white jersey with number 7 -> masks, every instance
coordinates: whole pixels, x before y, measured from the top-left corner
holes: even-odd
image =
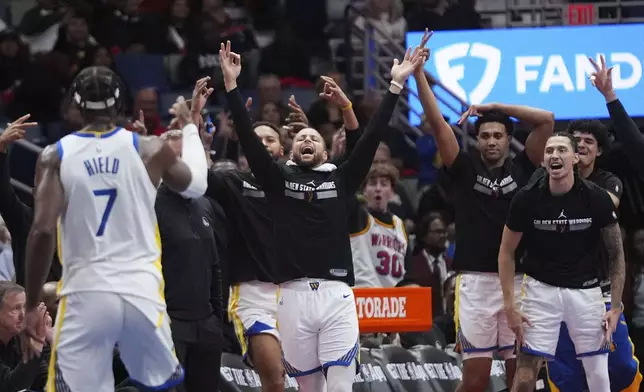
[[[160,241],[154,207],[157,191],[138,152],[138,135],[117,127],[114,131],[102,133],[78,132],[64,137],[56,144],[61,161],[60,176],[64,191],[66,206],[60,218],[58,233],[58,250],[63,269],[62,279],[59,285],[59,295],[88,291],[117,293],[145,305],[138,306],[154,323],[165,306],[163,281],[160,259]]]

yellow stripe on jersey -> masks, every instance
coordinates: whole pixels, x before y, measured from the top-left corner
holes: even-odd
[[[62,241],[62,230],[61,232],[62,227],[61,218],[58,218],[57,229],[57,248],[56,250],[60,265],[63,266],[63,262]],[[59,295],[62,289],[62,282],[63,284],[62,277],[61,278],[57,284],[56,291],[57,295]]]
[[[241,348],[242,355],[245,356],[248,350],[247,342],[245,338],[245,333],[242,321],[237,312],[240,296],[240,286],[241,285],[237,284],[232,287],[230,298],[229,300],[228,313],[229,319],[233,324],[236,336],[240,344]]]
[[[59,342],[65,314],[66,308],[67,296],[61,298],[58,310],[57,318],[55,324],[55,328],[54,341],[51,348],[47,379],[46,390],[48,392],[56,392],[56,381],[55,377],[56,373],[55,371],[57,348]]]
[[[460,292],[460,288],[461,274],[459,273],[456,278],[455,287],[455,296],[454,313],[454,317],[455,329],[457,340],[458,342],[459,326],[459,310]]]
[[[154,262],[154,266],[158,269],[161,278],[159,290],[159,295],[163,303],[165,303],[165,294],[164,296],[165,283],[163,277],[161,258],[161,254],[162,250],[160,232],[158,224],[155,227],[155,242],[158,248],[159,252],[159,258]],[[165,313],[163,310],[159,315],[156,325],[157,328],[161,327],[164,319]]]
[[[393,219],[391,224],[381,221],[374,217],[373,218],[375,222],[375,223],[387,228],[395,228],[395,222]]]

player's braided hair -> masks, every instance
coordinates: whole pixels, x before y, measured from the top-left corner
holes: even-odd
[[[76,76],[69,91],[71,103],[76,104],[86,120],[93,121],[100,119],[106,121],[114,121],[124,108],[125,94],[122,81],[112,70],[106,67],[98,66],[92,66],[84,69]]]

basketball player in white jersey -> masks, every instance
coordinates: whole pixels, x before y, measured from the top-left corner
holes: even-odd
[[[39,158],[36,174],[35,219],[27,243],[26,268],[27,311],[26,320],[28,336],[37,322],[34,313],[56,244],[55,237],[58,223],[58,249],[63,270],[59,288],[59,302],[46,391],[95,392],[115,391],[112,364],[114,346],[118,344],[121,359],[133,381],[156,390],[171,388],[183,380],[183,371],[175,357],[163,292],[164,288],[160,260],[160,243],[154,206],[160,180],[187,198],[199,197],[205,193],[207,168],[203,146],[186,104],[181,97],[172,110],[183,128],[183,161],[160,138],[139,136],[113,124],[123,103],[123,88],[116,75],[106,67],[88,67],[78,75],[71,88],[72,103],[78,106],[87,125],[83,130],[69,135],[44,150]],[[203,80],[200,91],[210,92]]]
[[[372,166],[366,178],[363,191],[367,206],[360,205],[358,199],[350,206],[350,235],[356,287],[394,287],[404,277],[407,256],[408,240],[403,221],[388,211],[387,206],[394,193],[394,189],[398,178],[398,171],[391,163],[377,163]]]

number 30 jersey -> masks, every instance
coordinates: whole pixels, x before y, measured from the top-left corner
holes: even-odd
[[[58,232],[58,251],[63,270],[59,291],[60,296],[85,291],[105,291],[148,299],[159,305],[163,305],[163,282],[160,260],[160,241],[154,207],[157,191],[138,152],[138,135],[120,128],[105,133],[79,132],[68,135],[56,143],[61,162],[60,175],[65,197],[65,208],[60,218]]]
[[[356,287],[394,287],[405,276],[405,261],[407,253],[408,243],[407,235],[402,220],[398,217],[390,213],[378,214],[383,216],[376,217],[362,207],[360,213],[363,217],[362,221],[366,223],[361,230],[350,235]]]

